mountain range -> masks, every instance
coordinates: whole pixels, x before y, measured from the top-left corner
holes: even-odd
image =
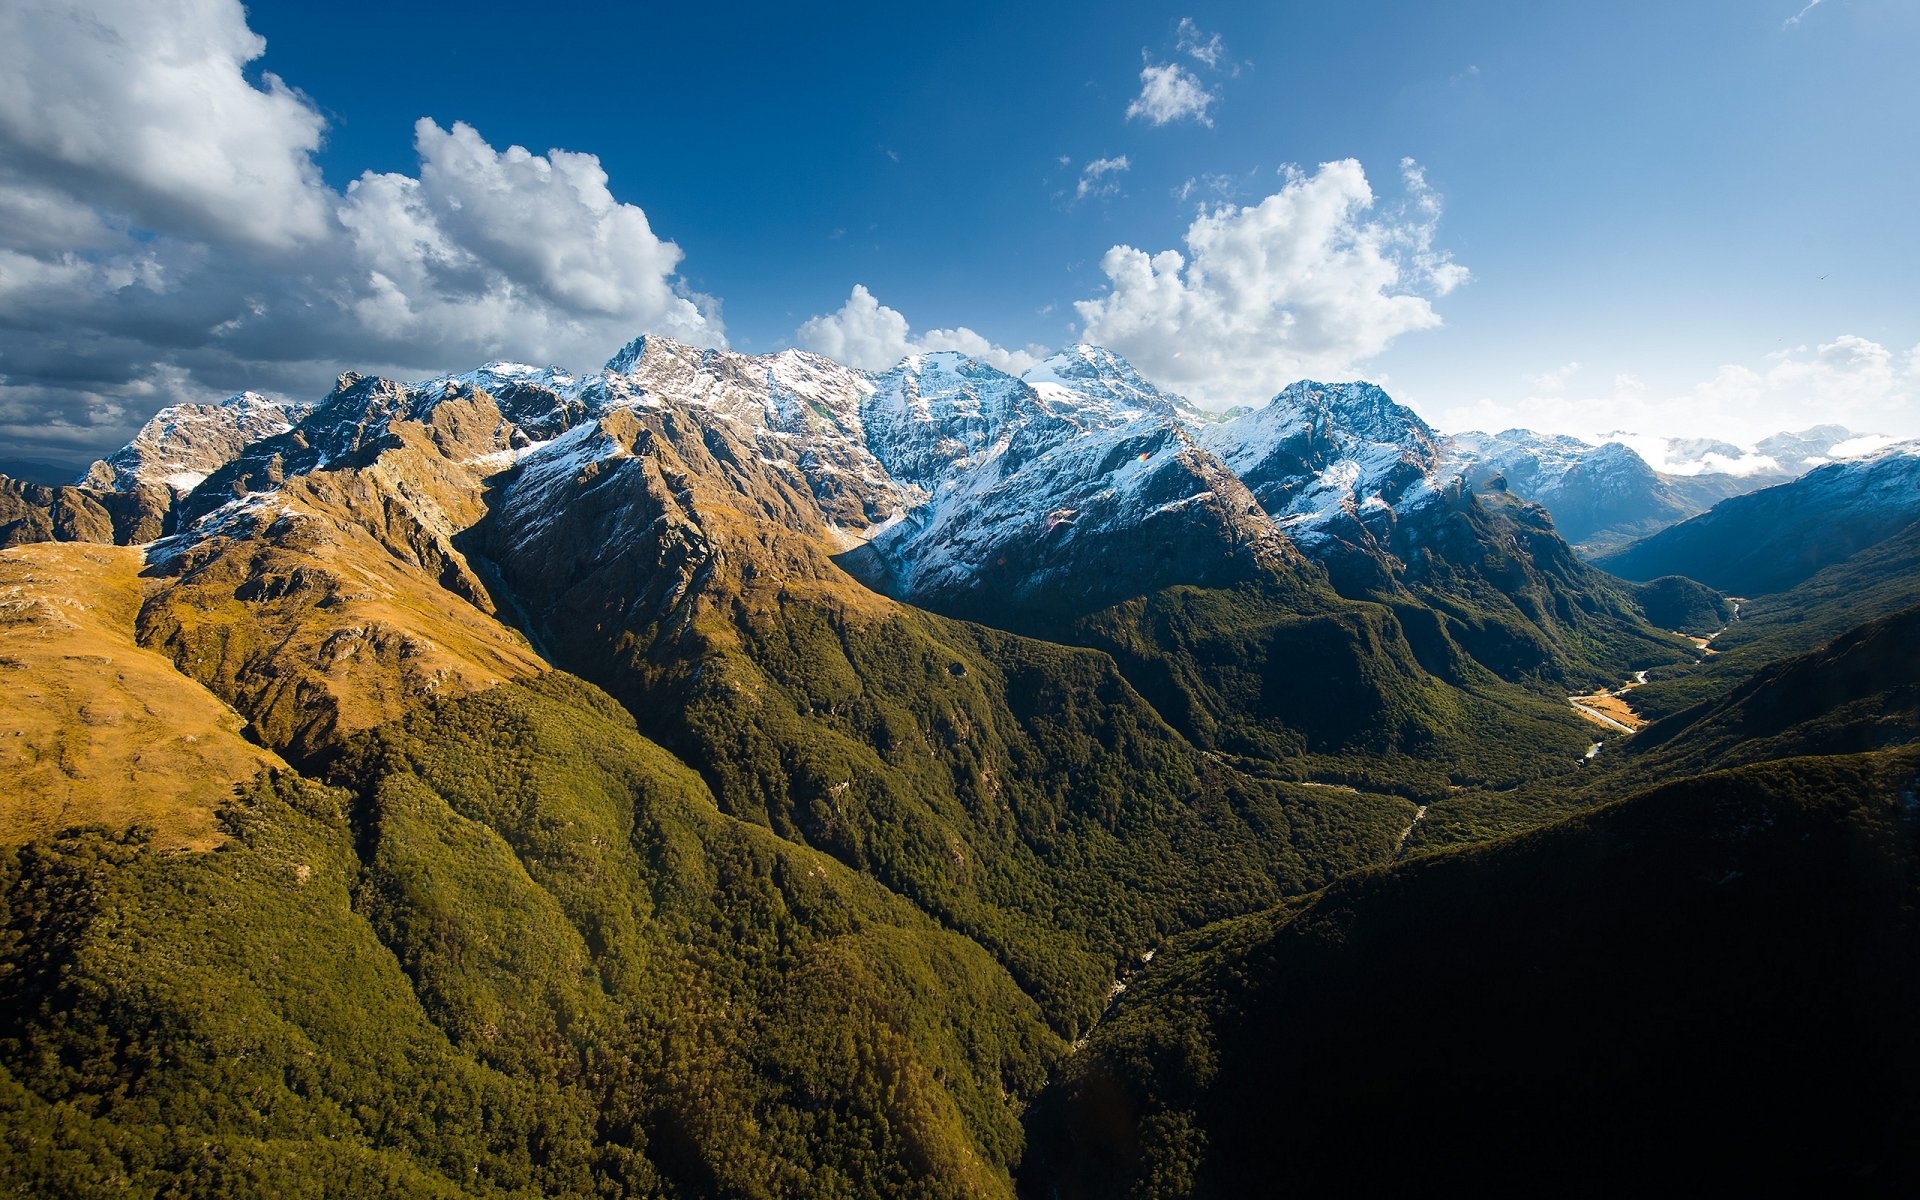
[[[1477,432],[1456,433],[1449,440],[1450,459],[1478,487],[1498,476],[1512,491],[1551,510],[1559,533],[1589,556],[1605,554],[1703,512],[1724,499],[1791,480],[1832,461],[1836,452],[1871,453],[1892,439],[1856,434],[1842,426],[1827,423],[1796,433],[1780,432],[1748,448],[1710,439],[1665,439],[1660,448],[1665,471],[1656,470],[1627,442],[1615,440],[1596,445],[1567,435],[1544,435],[1513,428],[1494,435]]]
[[[1574,1130],[1637,1138],[1693,1104],[1741,1101],[1712,1126],[1757,1177],[1799,1145],[1808,1183],[1913,1170],[1912,1043],[1897,1022],[1858,1022],[1795,1053],[1717,1077],[1770,1022],[1823,1028],[1868,1004],[1898,1005],[1920,980],[1901,863],[1911,864],[1914,715],[1906,660],[1920,495],[1900,447],[1710,508],[1622,448],[1442,436],[1373,384],[1296,382],[1253,411],[1207,416],[1098,346],[1070,346],[1017,377],[955,352],[917,354],[875,373],[800,351],[754,356],[641,336],[590,377],[507,362],[410,383],[349,374],[311,405],[254,396],[167,409],[75,486],[0,481],[1,761],[16,782],[0,811],[0,1163],[30,1194],[703,1195],[1244,1194],[1277,1128],[1303,1181],[1335,1182],[1364,1142],[1403,1140],[1440,1180],[1474,1178],[1470,1122],[1437,1099],[1471,1052],[1484,1113],[1533,1147],[1512,1169],[1554,1162]],[[1578,527],[1673,526],[1595,565],[1567,541]],[[1656,1090],[1662,1061],[1699,1083],[1636,1119],[1618,1115]],[[1739,1020],[1704,1024],[1728,993],[1761,997]],[[1381,1101],[1405,1062],[1433,1087]],[[1671,978],[1681,1000],[1617,1017]],[[1575,1047],[1550,1012],[1607,1034]],[[1575,709],[1603,692],[1632,724]],[[1692,938],[1726,947],[1672,973]],[[1724,872],[1789,883],[1719,889]],[[1550,1048],[1553,1072],[1528,1075],[1532,1046]],[[1585,952],[1611,983],[1583,990]]]

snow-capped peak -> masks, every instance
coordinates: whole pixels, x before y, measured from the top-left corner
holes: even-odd
[[[1165,390],[1145,379],[1127,359],[1102,347],[1081,343],[1058,351],[1020,375],[1045,401],[1079,411],[1092,404],[1113,419],[1128,420],[1146,413],[1183,418],[1194,411],[1183,397]]]
[[[286,432],[309,412],[312,405],[274,399],[251,391],[240,391],[216,403],[186,403],[167,406],[147,421],[126,446],[89,468],[82,482],[124,491],[141,486],[163,485],[182,496],[253,443]]]
[[[1432,428],[1373,383],[1300,381],[1282,390],[1268,405],[1225,422],[1204,427],[1195,433],[1199,444],[1216,454],[1245,482],[1259,502],[1296,537],[1310,546],[1335,526],[1379,520],[1420,507],[1439,494],[1439,451]]]
[[[492,361],[464,373],[440,375],[411,384],[409,390],[436,396],[451,385],[462,385],[492,394],[514,385],[537,386],[564,396],[577,392],[580,382],[570,371],[558,366],[541,367],[529,364],[505,361]]]
[[[642,334],[629,342],[613,355],[603,366],[603,371],[608,374],[619,375],[631,374],[645,357],[647,352],[651,335]]]

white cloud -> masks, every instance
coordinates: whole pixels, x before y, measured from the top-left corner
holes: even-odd
[[[57,3],[26,0],[0,8],[0,434],[17,453],[67,459],[109,448],[165,401],[213,398],[243,387],[314,397],[343,368],[426,373],[502,356],[591,368],[639,331],[660,331],[703,344],[725,344],[717,301],[689,292],[676,275],[683,252],[653,231],[643,210],[615,199],[598,159],[590,154],[491,147],[471,126],[417,123],[418,176],[366,173],[342,195],[325,186],[312,159],[325,123],[307,100],[271,75],[257,88],[241,72],[265,50],[238,4],[223,0]]]
[[[1226,205],[1199,214],[1186,233],[1187,254],[1172,249],[1153,254],[1124,244],[1111,247],[1100,263],[1112,286],[1105,296],[1076,303],[1088,339],[1124,354],[1150,376],[1207,403],[1257,403],[1303,374],[1348,375],[1402,334],[1441,324],[1430,300],[1465,282],[1468,272],[1432,245],[1441,206],[1415,164],[1402,163],[1407,200],[1377,217],[1369,217],[1376,200],[1358,161],[1323,163],[1312,175],[1289,167],[1282,189],[1250,207]]]
[[[795,337],[798,345],[845,364],[872,370],[884,369],[912,352],[909,323],[902,314],[878,302],[864,285],[856,284],[846,302],[835,313],[813,316],[797,330]]]
[[[840,362],[868,370],[885,370],[910,354],[947,350],[959,351],[1009,373],[1018,373],[1039,362],[1046,352],[1038,347],[1010,350],[996,345],[970,328],[935,329],[915,338],[906,319],[900,312],[878,302],[864,285],[856,284],[847,300],[837,312],[813,316],[796,331],[796,344]]]
[[[592,348],[645,329],[704,343],[719,340],[718,320],[698,299],[675,290],[674,276],[683,252],[655,236],[642,209],[615,200],[596,156],[557,150],[543,157],[516,146],[497,152],[463,122],[446,131],[424,118],[415,125],[420,176],[367,173],[350,186],[338,213],[367,284],[354,305],[369,329],[391,340],[425,338],[436,343],[514,340],[541,358],[598,352]]]
[[[1197,76],[1180,64],[1153,65],[1149,62],[1140,73],[1141,91],[1128,106],[1125,114],[1129,119],[1142,118],[1157,127],[1177,120],[1190,117],[1205,125],[1212,125],[1206,109],[1218,98],[1203,86]]]
[[[1585,392],[1541,388],[1527,396],[1504,400],[1485,398],[1434,413],[1436,425],[1447,431],[1523,427],[1599,440],[1625,440],[1658,468],[1665,469],[1665,438],[1711,438],[1744,447],[1779,431],[1835,422],[1858,432],[1908,437],[1920,435],[1920,371],[1911,357],[1903,364],[1888,347],[1850,333],[1813,348],[1801,347],[1767,357],[1759,367],[1725,364],[1697,384],[1654,388],[1629,375],[1616,376],[1611,389]],[[1719,465],[1739,469],[1744,459],[1729,459]]]
[[[1217,67],[1224,53],[1224,45],[1219,34],[1204,34],[1191,18],[1182,18],[1177,26],[1178,48],[1181,52],[1211,68]]]
[[[1120,188],[1117,179],[1110,177],[1130,169],[1131,163],[1126,155],[1095,159],[1083,168],[1073,197],[1077,201],[1092,196],[1102,196],[1114,194]]]
[[[325,236],[330,226],[328,206],[311,154],[319,147],[324,121],[307,101],[270,73],[258,89],[243,76],[244,67],[264,54],[265,41],[248,29],[238,0],[87,0],[12,0],[0,9],[0,188],[43,193],[50,182],[79,197],[102,202],[142,228],[196,232],[281,248]]]

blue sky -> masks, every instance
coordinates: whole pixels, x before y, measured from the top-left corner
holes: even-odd
[[[27,81],[0,96],[0,309],[0,439],[48,458],[98,452],[162,403],[239,388],[312,392],[348,366],[427,374],[498,354],[594,367],[638,322],[755,352],[803,342],[855,359],[926,344],[987,345],[1002,361],[1097,333],[1154,375],[1213,404],[1258,401],[1300,374],[1368,374],[1444,428],[1523,423],[1593,436],[1615,428],[1747,438],[1824,419],[1916,436],[1920,161],[1920,7],[1904,0],[1700,0],[1688,3],[1019,4],[806,6],[332,3],[100,2],[80,24],[64,2],[21,0],[0,71]],[[116,108],[112,82],[132,76],[179,90],[156,110],[145,87]],[[92,146],[45,133],[65,120],[83,131],[145,125]],[[192,38],[169,60],[153,10]]]

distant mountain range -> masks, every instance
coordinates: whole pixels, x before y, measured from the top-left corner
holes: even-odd
[[[1709,509],[1723,499],[1792,479],[1830,461],[1836,449],[1868,454],[1890,440],[1828,424],[1797,433],[1778,433],[1748,448],[1708,439],[1667,439],[1662,449],[1667,471],[1656,471],[1636,450],[1620,440],[1595,445],[1573,437],[1513,429],[1494,435],[1470,431],[1451,436],[1450,458],[1476,487],[1500,476],[1512,491],[1549,509],[1561,534],[1588,555],[1605,553]]]
[[[1604,569],[1635,581],[1681,572],[1730,594],[1746,596],[1782,591],[1887,539],[1920,518],[1920,443],[1901,443],[1865,458],[1821,465],[1798,479],[1725,500],[1709,511],[1596,560]]]
[[[1836,448],[1857,457],[1890,441],[1830,423],[1773,435],[1747,447],[1712,438],[1670,438],[1660,442],[1661,472],[1623,440],[1599,443],[1523,429],[1442,435],[1370,385],[1297,383],[1261,409],[1212,414],[1149,382],[1122,358],[1098,347],[1076,346],[1054,355],[1020,377],[1028,392],[1073,429],[1104,428],[1129,420],[1157,420],[1199,440],[1237,471],[1278,472],[1280,461],[1259,464],[1250,457],[1289,435],[1275,427],[1277,411],[1308,422],[1318,396],[1322,422],[1333,412],[1377,449],[1370,460],[1357,444],[1345,448],[1357,473],[1349,486],[1334,473],[1322,481],[1329,493],[1291,495],[1293,534],[1316,537],[1300,519],[1317,510],[1322,525],[1343,487],[1350,507],[1383,495],[1371,482],[1395,486],[1379,455],[1417,465],[1416,472],[1458,473],[1475,489],[1499,479],[1511,493],[1549,510],[1559,534],[1588,556],[1608,553],[1706,510],[1722,499],[1789,480],[1832,460]],[[143,485],[185,494],[248,445],[292,428],[313,406],[241,392],[217,404],[181,404],[162,410],[123,448],[80,475],[77,484],[116,491]],[[535,436],[564,418],[549,414],[544,424],[515,404],[541,406],[563,396],[574,420],[584,413],[576,397],[591,383],[558,368],[494,362],[472,371],[419,382],[415,391],[462,385],[486,390]],[[902,533],[852,565],[883,574],[908,569],[908,542],[925,542]],[[918,373],[930,369],[934,382],[961,357],[952,353],[921,356],[888,373],[894,386],[918,388]],[[0,474],[45,486],[64,485],[69,472],[48,463],[0,463]],[[616,376],[641,368],[647,339],[641,339],[607,364]],[[1402,414],[1367,433],[1381,401]],[[999,491],[1002,501],[1019,505],[1020,487]],[[936,519],[932,510],[918,514],[913,526],[924,529]],[[929,562],[911,569],[941,572],[941,563]]]

